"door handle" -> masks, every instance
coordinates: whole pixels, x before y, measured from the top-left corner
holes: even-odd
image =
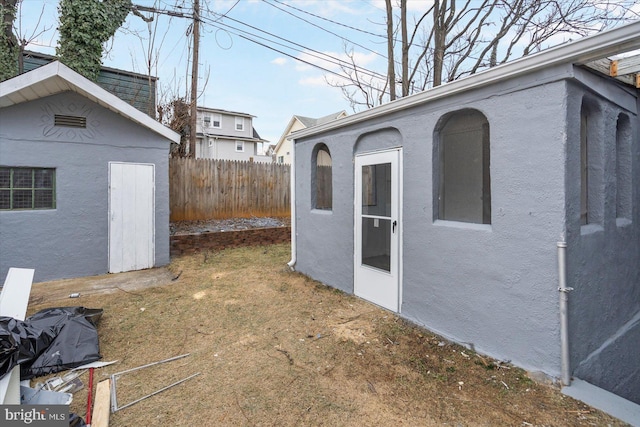
[[[392,233],[395,233],[395,229],[397,225],[397,221],[394,220],[392,224]]]

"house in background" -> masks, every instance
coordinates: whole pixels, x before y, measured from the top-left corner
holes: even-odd
[[[608,57],[640,48],[640,20],[630,24],[550,49],[417,94],[295,134],[292,206],[292,259],[289,265],[312,278],[372,302],[478,352],[563,381],[567,394],[582,390],[606,390],[621,397],[639,413],[640,393],[640,95],[638,80],[640,56],[611,61]],[[328,198],[323,182],[328,157],[331,163],[333,192]]]
[[[168,166],[170,143],[179,143],[181,136],[59,62],[53,62],[0,83],[0,281],[4,279],[10,267],[35,268],[35,282],[142,269],[164,265],[169,262],[169,189]]]
[[[271,158],[263,154],[263,144],[267,141],[260,137],[253,126],[253,116],[248,114],[204,107],[198,107],[197,118],[197,129],[196,158],[262,162],[271,162]]]
[[[268,156],[274,160],[275,162],[275,149],[276,145],[274,144],[269,144],[264,154],[267,156]]]
[[[97,82],[100,87],[113,94],[143,112],[154,118],[156,117],[156,90],[157,78],[155,77],[107,67],[101,67]],[[52,62],[56,61],[56,57],[49,55],[31,51],[25,51],[23,57],[23,67],[25,72],[30,71]]]
[[[291,140],[290,136],[293,132],[330,122],[342,118],[347,117],[347,113],[343,110],[317,119],[295,115],[291,118],[286,128],[275,147],[272,155],[277,163],[291,164]]]

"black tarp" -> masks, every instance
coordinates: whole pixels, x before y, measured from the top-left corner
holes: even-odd
[[[82,307],[61,307],[44,309],[22,321],[7,317],[0,317],[0,378],[7,374],[15,365],[20,364],[21,370],[21,379],[28,379],[74,368],[100,359],[98,336],[96,325],[102,314],[103,309],[89,309]]]

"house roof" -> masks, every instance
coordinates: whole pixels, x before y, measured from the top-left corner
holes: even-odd
[[[101,66],[100,69],[111,73],[134,77],[144,79],[150,79],[154,81],[158,81],[158,77],[134,72],[110,67]],[[24,50],[23,54],[26,57],[30,57],[38,59],[42,61],[46,61],[47,63],[56,61],[57,59],[55,56],[39,52],[28,50]]]
[[[339,118],[347,116],[346,111],[342,110],[319,118],[313,118],[297,115],[293,115],[279,140],[274,149],[274,153],[279,149],[287,138],[288,135],[291,134],[291,130],[295,122],[298,121],[306,128],[308,128],[320,125],[334,121]]]
[[[640,48],[640,19],[614,29],[583,38],[521,58],[464,78],[432,88],[420,93],[402,98],[358,113],[339,120],[320,124],[312,128],[304,129],[294,132],[291,138],[296,140],[389,114],[462,92],[490,85],[502,80],[532,73],[554,65],[567,64],[584,65],[596,70],[595,64],[605,58],[635,50]],[[624,61],[627,65],[635,63],[628,68],[624,68],[625,74],[634,74],[634,86],[638,87],[639,62],[636,55],[633,60]],[[609,73],[609,75],[623,81],[627,77]]]
[[[180,135],[99,86],[58,61],[56,61],[0,83],[0,109],[67,91],[73,91],[114,112],[176,143],[180,143]]]
[[[233,140],[251,142],[257,143],[264,142],[269,142],[266,140],[262,139],[255,129],[256,128],[252,128],[252,136],[250,137],[239,135],[222,134],[214,133],[216,134],[198,132],[197,135],[199,137],[205,137],[216,139]]]
[[[326,123],[337,119],[339,116],[343,115],[347,116],[344,110],[335,113],[319,118],[313,118],[296,115],[293,115],[307,128]]]
[[[198,106],[197,109],[200,112],[218,113],[221,114],[231,115],[250,118],[255,118],[256,116],[246,113],[232,111],[221,109],[211,108],[202,106]]]
[[[253,134],[253,138],[257,139],[260,142],[269,142],[266,140],[262,139],[258,133],[255,129],[256,128],[252,128]]]

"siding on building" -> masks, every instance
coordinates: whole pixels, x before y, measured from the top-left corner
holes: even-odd
[[[156,112],[156,88],[157,78],[155,77],[106,67],[102,67],[98,79],[97,84],[139,110],[155,118]],[[25,51],[23,59],[24,67],[24,73],[40,67],[56,60],[54,56],[29,51]]]

